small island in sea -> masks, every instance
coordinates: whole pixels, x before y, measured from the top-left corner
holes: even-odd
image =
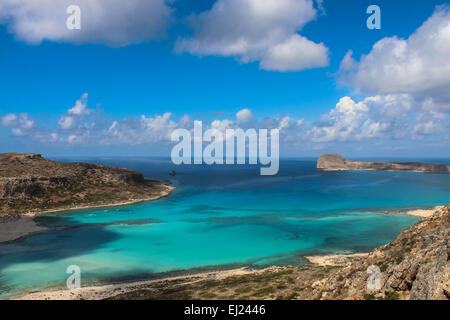
[[[356,170],[363,171],[367,170],[376,171],[410,171],[419,172],[442,173],[450,173],[450,166],[443,164],[432,164],[417,162],[394,163],[390,162],[375,162],[353,161],[346,160],[340,154],[322,154],[317,161],[317,168],[321,170],[328,171]]]

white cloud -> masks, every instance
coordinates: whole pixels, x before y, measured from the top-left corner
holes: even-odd
[[[351,50],[349,50],[346,54],[342,60],[340,64],[339,70],[339,74],[341,74],[347,71],[350,71],[356,68],[357,66],[357,62],[353,57],[353,51]]]
[[[213,120],[211,123],[210,127],[214,129],[216,129],[222,132],[223,134],[228,129],[232,129],[237,127],[233,121],[226,119],[224,120]]]
[[[423,136],[424,135],[429,135],[434,133],[439,130],[438,129],[437,125],[432,121],[427,121],[429,122],[421,123],[417,124],[414,128],[414,134]]]
[[[266,70],[283,71],[294,71],[327,66],[329,62],[328,54],[328,50],[323,43],[317,44],[297,34],[293,35],[284,42],[278,44],[268,49],[260,64],[262,69]]]
[[[241,123],[245,123],[253,119],[253,116],[252,111],[246,108],[241,110],[236,114],[237,121]]]
[[[77,142],[77,136],[75,135],[72,135],[68,136],[67,140],[69,143],[73,143]]]
[[[61,129],[67,130],[75,128],[78,125],[88,116],[94,111],[87,108],[88,98],[88,94],[84,93],[79,100],[76,101],[74,106],[67,111],[65,115],[61,116],[58,123]]]
[[[13,126],[15,124],[17,119],[17,115],[12,113],[10,113],[1,118],[1,124],[4,126]]]
[[[438,133],[443,132],[447,129],[447,134],[450,134],[449,130],[450,126],[450,121],[448,115],[437,112],[427,112],[425,113],[419,114],[415,120],[415,125],[413,131],[414,137],[420,137],[429,136]]]
[[[13,135],[18,136],[23,136],[28,135],[34,126],[34,120],[29,118],[29,117],[26,113],[22,113],[18,115],[11,113],[2,117],[0,122],[2,126],[10,127]]]
[[[166,113],[162,115],[157,115],[150,117],[144,115],[137,119],[133,118],[117,120],[108,125],[106,129],[98,133],[100,137],[93,141],[102,145],[119,145],[123,144],[140,145],[151,143],[170,143],[171,134],[175,129],[181,128],[193,131],[193,121],[186,115],[182,117],[177,121],[172,119],[172,113]],[[247,128],[240,126],[248,124],[250,120],[254,120],[253,115],[249,109],[244,109],[237,113],[235,119],[216,119],[209,122],[203,122],[203,129],[204,131],[210,128],[216,129],[225,134],[227,129]],[[280,117],[266,118],[259,122],[252,122],[253,128],[260,128],[279,129],[281,134],[287,134],[288,130],[295,128],[299,128],[303,123],[302,121],[292,121],[288,116]],[[86,133],[79,133],[81,142]]]
[[[8,30],[19,39],[31,44],[38,44],[45,40],[60,42],[68,42],[81,44],[86,43],[104,44],[109,46],[118,47],[160,38],[165,36],[165,31],[171,17],[172,9],[166,4],[171,1],[161,0],[61,0],[56,1],[52,0],[1,0],[0,5],[0,23],[8,24]],[[69,30],[66,26],[66,21],[69,16],[66,12],[68,5],[78,5],[81,9],[81,30]]]
[[[441,6],[436,8],[432,16],[407,39],[395,37],[384,38],[376,43],[368,55],[363,55],[358,62],[352,57],[353,53],[350,49],[342,60],[337,74],[339,80],[356,88],[360,92],[376,95],[365,98],[361,103],[367,106],[367,111],[352,119],[350,115],[344,113],[339,117],[335,116],[337,111],[333,111],[324,117],[330,119],[330,124],[315,126],[311,131],[316,141],[344,141],[380,138],[387,139],[422,139],[426,137],[437,137],[440,132],[448,136],[450,128],[450,18],[450,6]],[[350,121],[351,125],[347,126],[346,121]]]
[[[312,141],[321,143],[338,141],[342,142],[353,141],[361,141],[369,139],[392,139],[411,138],[415,139],[434,134],[450,128],[449,116],[444,113],[427,110],[436,108],[430,100],[422,101],[409,94],[401,94],[399,95],[380,95],[368,97],[358,103],[349,97],[342,97],[336,107],[314,124],[308,132],[308,136]]]
[[[58,122],[58,124],[62,129],[66,130],[71,128],[74,127],[75,123],[75,119],[74,117],[66,116],[61,116]]]
[[[351,58],[351,53],[347,54],[342,63],[340,76],[340,80],[357,88],[364,92],[375,94],[392,94],[409,93],[418,96],[425,96],[432,97],[437,101],[450,103],[450,11],[449,6],[442,6],[437,8],[434,14],[417,30],[407,39],[403,39],[396,37],[384,38],[376,43],[368,55],[363,55],[359,62]]]
[[[84,93],[80,99],[76,101],[75,106],[68,110],[68,114],[77,115],[88,115],[93,111],[87,108],[87,104],[88,94],[86,93]]]
[[[329,114],[323,116],[321,120],[314,126],[310,132],[313,141],[317,142],[346,141],[354,137],[356,130],[360,127],[363,120],[366,116],[369,110],[368,106],[363,102],[357,103],[349,97],[342,97],[335,108],[331,110]]]
[[[168,112],[162,115],[156,115],[152,117],[143,115],[139,118],[129,118],[115,121],[104,128],[93,132],[96,135],[98,135],[97,141],[102,145],[120,145],[122,144],[137,145],[152,143],[166,142],[170,141],[170,136],[173,130],[179,127],[184,127],[187,121],[186,117],[183,117],[177,122],[171,119],[172,114]],[[90,130],[85,128],[83,136],[88,136],[85,132]]]
[[[268,70],[281,71],[296,71],[309,68],[328,66],[328,49],[322,44],[318,44],[296,34],[307,23],[315,19],[317,11],[314,7],[312,0],[218,0],[210,10],[197,15],[192,15],[189,20],[195,34],[192,38],[179,39],[176,44],[176,49],[180,52],[185,51],[195,55],[212,55],[228,57],[234,57],[241,62],[246,63],[260,60],[260,68]]]
[[[335,107],[317,121],[313,122],[284,115],[266,117],[258,120],[249,109],[241,109],[233,119],[215,119],[209,122],[203,121],[203,130],[213,128],[225,133],[226,129],[248,128],[279,129],[281,146],[291,153],[297,150],[318,150],[343,144],[356,142],[363,146],[366,141],[388,146],[390,140],[399,142],[395,147],[412,145],[411,140],[423,139],[441,141],[450,136],[450,122],[449,115],[443,111],[442,106],[431,99],[420,99],[409,94],[381,95],[371,96],[358,101],[349,97],[342,97]],[[176,120],[170,112],[159,115],[143,115],[139,117],[109,120],[107,115],[100,110],[87,112],[87,94],[85,94],[58,120],[58,129],[54,129],[52,125],[41,127],[25,113],[17,114],[11,113],[0,117],[0,124],[10,128],[13,135],[40,142],[99,147],[106,146],[171,146],[170,134],[178,127],[193,131],[193,121],[186,115]]]

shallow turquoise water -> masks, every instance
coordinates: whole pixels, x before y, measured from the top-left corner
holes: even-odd
[[[65,272],[69,265],[79,265],[82,273],[82,285],[159,277],[165,273],[196,268],[223,268],[241,265],[262,266],[276,264],[304,264],[302,256],[322,252],[352,252],[367,251],[391,241],[403,230],[419,220],[417,218],[403,215],[385,215],[379,211],[391,209],[405,209],[450,203],[450,184],[448,175],[435,174],[376,172],[318,172],[313,161],[287,160],[282,162],[280,174],[275,177],[262,177],[258,175],[258,168],[242,166],[204,167],[176,167],[178,174],[172,181],[179,187],[170,197],[151,202],[131,206],[77,211],[41,216],[39,222],[50,227],[51,231],[32,235],[15,242],[0,246],[0,295],[7,296],[44,288],[63,287],[68,276]],[[147,176],[166,178],[172,167],[168,161],[144,159],[112,160],[103,159],[99,162],[140,170]]]

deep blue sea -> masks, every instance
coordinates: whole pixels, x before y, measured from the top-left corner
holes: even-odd
[[[168,159],[130,158],[101,158],[95,159],[57,159],[69,161],[95,162],[142,171],[147,178],[161,178],[170,180],[179,188],[167,198],[130,206],[84,210],[45,215],[38,218],[41,224],[51,227],[51,231],[31,235],[11,243],[0,245],[0,298],[32,291],[65,287],[67,277],[66,270],[69,265],[78,265],[81,269],[82,286],[153,278],[208,269],[217,269],[248,265],[258,268],[270,265],[298,265],[307,263],[302,256],[320,253],[342,253],[365,252],[392,241],[404,229],[417,222],[418,218],[400,214],[396,215],[382,214],[383,210],[404,210],[450,203],[450,175],[407,172],[322,172],[315,169],[316,159],[288,159],[280,161],[280,173],[276,176],[259,176],[259,166],[174,166]],[[178,174],[171,178],[168,173],[174,169]],[[441,160],[429,160],[433,162],[449,162]]]

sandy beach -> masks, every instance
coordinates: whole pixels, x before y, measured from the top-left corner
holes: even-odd
[[[315,264],[321,266],[339,266],[347,264],[350,261],[355,259],[356,258],[363,258],[367,257],[370,253],[356,253],[354,254],[337,254],[323,255],[305,256],[304,258],[308,260],[310,263]]]
[[[219,270],[164,278],[160,279],[96,286],[83,287],[79,289],[71,290],[60,290],[36,292],[13,298],[13,300],[100,300],[141,290],[157,290],[163,288],[169,288],[188,285],[201,282],[207,280],[222,280],[236,276],[255,275],[255,276],[270,273],[275,273],[292,268],[288,266],[285,267],[273,266],[256,270],[251,270],[246,267],[228,270]],[[319,267],[342,266],[350,262],[367,257],[369,253],[355,253],[357,254],[327,255],[321,255],[304,257],[312,264]]]
[[[69,290],[61,290],[42,292],[31,293],[12,299],[15,300],[96,300],[107,299],[116,295],[122,294],[142,289],[147,289],[151,286],[158,287],[162,286],[167,287],[171,285],[186,284],[190,284],[205,280],[221,280],[229,277],[238,276],[249,274],[257,274],[269,270],[274,270],[279,269],[276,267],[271,267],[271,268],[259,270],[250,270],[247,268],[242,268],[227,270],[207,272],[190,275],[171,277],[162,279],[125,283],[115,284],[100,286],[83,287],[79,289]]]
[[[403,211],[397,210],[383,211],[384,214],[404,214],[417,217],[426,218],[432,216],[435,211],[444,208],[444,206],[433,206],[435,207],[431,207],[423,209],[419,209],[407,210]]]
[[[404,213],[408,215],[415,216],[425,218],[432,216],[435,211],[444,208],[444,206],[438,206],[427,209],[419,209],[407,211]]]

